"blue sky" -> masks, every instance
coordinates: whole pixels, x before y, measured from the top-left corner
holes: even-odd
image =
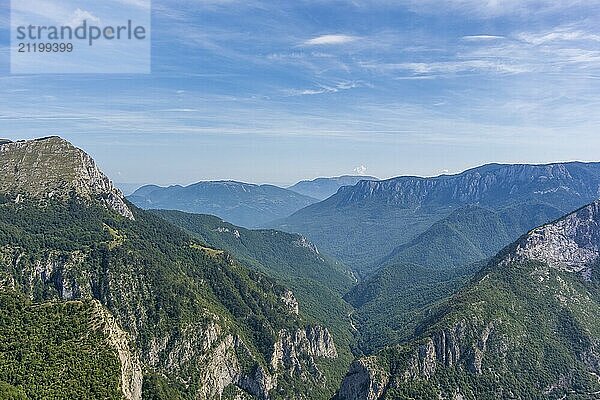
[[[353,173],[354,169],[384,178],[405,174],[428,175],[459,171],[488,162],[541,162],[600,159],[600,0],[485,0],[310,1],[160,0],[153,1],[152,75],[9,75],[9,1],[0,0],[0,137],[19,139],[59,134],[92,154],[112,179],[118,182],[172,184],[211,179],[227,179],[284,184],[307,178]]]

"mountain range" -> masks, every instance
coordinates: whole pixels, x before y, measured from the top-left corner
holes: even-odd
[[[359,180],[354,186],[342,186],[323,202],[313,203],[276,223],[292,233],[269,229],[247,229],[215,216],[168,210],[143,210],[131,203],[98,168],[90,156],[59,137],[0,143],[0,398],[29,399],[334,399],[341,400],[410,399],[595,399],[600,394],[600,274],[600,163],[569,163],[542,165],[487,165],[456,175],[431,178],[402,177],[384,181]],[[282,192],[244,184],[223,182],[198,185],[206,203],[224,204],[233,199],[281,198]],[[182,189],[141,187],[139,197]]]
[[[194,213],[216,215],[232,223],[247,227],[257,227],[286,216],[308,205],[315,203],[316,199],[296,193],[296,192],[271,185],[259,185],[230,181],[214,181],[210,182],[201,182],[188,186],[175,186],[163,187],[148,185],[141,187],[128,197],[129,201],[144,209],[159,209],[176,210]]]
[[[361,275],[369,275],[379,264],[373,260],[379,260],[393,252],[396,247],[407,244],[431,227],[434,223],[447,217],[453,212],[465,206],[474,205],[498,211],[512,208],[518,210],[524,206],[539,205],[555,208],[559,214],[563,214],[590,202],[600,196],[600,163],[573,163],[542,165],[513,165],[491,164],[469,170],[457,175],[447,175],[431,178],[411,177],[405,176],[382,181],[362,181],[351,187],[343,187],[334,195],[324,201],[309,206],[276,223],[273,227],[291,232],[303,233],[325,251],[337,257]]]

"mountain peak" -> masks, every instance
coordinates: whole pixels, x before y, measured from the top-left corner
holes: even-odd
[[[32,140],[0,143],[0,193],[37,199],[45,199],[52,198],[65,199],[74,194],[88,200],[95,199],[100,200],[104,205],[129,219],[133,219],[133,214],[125,202],[123,195],[99,169],[92,157],[69,142],[57,136],[51,136]]]
[[[508,255],[504,258],[503,263],[508,263],[516,261],[533,260],[547,263],[551,267],[572,272],[582,273],[585,278],[590,278],[592,265],[600,258],[600,199],[554,222],[535,229],[524,236],[514,245]]]

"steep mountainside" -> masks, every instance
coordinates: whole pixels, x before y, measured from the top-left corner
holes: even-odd
[[[250,230],[233,225],[213,216],[186,213],[175,211],[158,211],[151,211],[189,232],[210,246],[228,251],[238,260],[250,268],[258,270],[276,279],[287,287],[291,288],[300,303],[300,313],[313,320],[339,330],[349,336],[350,325],[347,316],[352,309],[341,298],[355,283],[355,278],[338,263],[330,260],[302,236],[273,230]]]
[[[439,306],[419,329],[415,339],[406,344],[388,348],[375,355],[358,360],[351,367],[338,394],[338,399],[492,399],[503,398],[526,399],[596,399],[600,394],[600,296],[600,202],[595,202],[555,222],[533,230],[500,253],[459,293]]]
[[[387,345],[405,340],[414,334],[414,330],[433,304],[451,295],[477,271],[480,262],[492,256],[523,233],[539,225],[556,219],[561,215],[560,211],[552,207],[541,205],[526,205],[522,207],[513,207],[497,212],[475,206],[468,206],[454,212],[408,243],[399,247],[381,261],[379,270],[352,289],[345,297],[356,309],[353,317],[360,332],[360,347],[366,354]]]
[[[307,321],[299,314],[293,294],[262,273],[249,270],[223,251],[212,248],[162,219],[128,204],[97,169],[89,156],[58,137],[0,145],[0,170],[10,172],[0,176],[0,347],[0,389],[28,399],[64,398],[189,399],[236,398],[328,398],[338,385],[340,363],[333,336],[326,328]]]
[[[339,176],[341,177],[319,178],[312,180],[301,181],[290,187],[288,189],[307,196],[320,200],[324,200],[333,195],[343,186],[353,186],[362,180],[369,181],[377,181],[378,178],[367,176]]]
[[[144,186],[133,193],[128,199],[139,207],[146,209],[157,209],[176,210],[193,213],[215,215],[231,223],[249,228],[261,226],[274,220],[286,217],[303,208],[318,201],[317,200],[297,193],[293,191],[270,185],[258,185],[229,181],[217,181],[213,182],[202,182],[184,187],[180,186],[160,187],[152,185]]]
[[[303,234],[325,251],[339,258],[360,274],[367,275],[378,266],[372,262],[392,252],[396,247],[409,243],[436,223],[456,210],[469,205],[477,205],[495,211],[522,205],[542,205],[555,208],[564,214],[596,199],[600,194],[600,163],[566,163],[545,165],[489,165],[473,169],[458,175],[431,178],[403,177],[377,182],[362,181],[352,187],[343,187],[333,196],[326,200],[303,209],[276,224],[276,228]]]

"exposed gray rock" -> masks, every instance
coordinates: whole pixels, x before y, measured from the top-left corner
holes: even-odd
[[[51,137],[42,139],[4,143],[0,145],[0,192],[5,194],[14,195],[17,202],[23,201],[24,196],[39,200],[52,199],[65,199],[74,194],[83,199],[98,201],[126,218],[133,219],[133,214],[125,202],[123,194],[112,183],[98,168],[91,156],[59,137]]]
[[[350,367],[349,371],[340,388],[336,397],[338,400],[375,400],[380,399],[388,385],[389,379],[389,373],[378,366],[378,358],[374,356],[359,359],[353,362]]]
[[[291,290],[287,290],[282,294],[281,299],[282,301],[290,311],[291,314],[298,315],[299,313],[299,304],[292,291]]]
[[[271,365],[275,371],[281,371],[290,375],[294,375],[306,379],[310,377],[321,379],[323,374],[317,369],[316,358],[328,358],[332,359],[338,356],[333,338],[327,329],[319,326],[310,326],[303,329],[299,329],[293,333],[283,329],[279,334],[279,339],[275,344]]]
[[[101,325],[102,329],[108,338],[109,345],[117,351],[121,366],[121,389],[126,400],[141,400],[142,396],[142,389],[143,375],[140,361],[129,336],[126,332],[122,330],[111,313],[101,305],[97,300],[93,301],[95,311]]]
[[[515,249],[504,258],[503,264],[514,262],[522,262],[526,260],[533,260],[546,263],[551,267],[572,272],[578,272],[589,276],[591,266],[600,258],[600,202],[595,202],[555,222],[533,230],[516,243]]]

